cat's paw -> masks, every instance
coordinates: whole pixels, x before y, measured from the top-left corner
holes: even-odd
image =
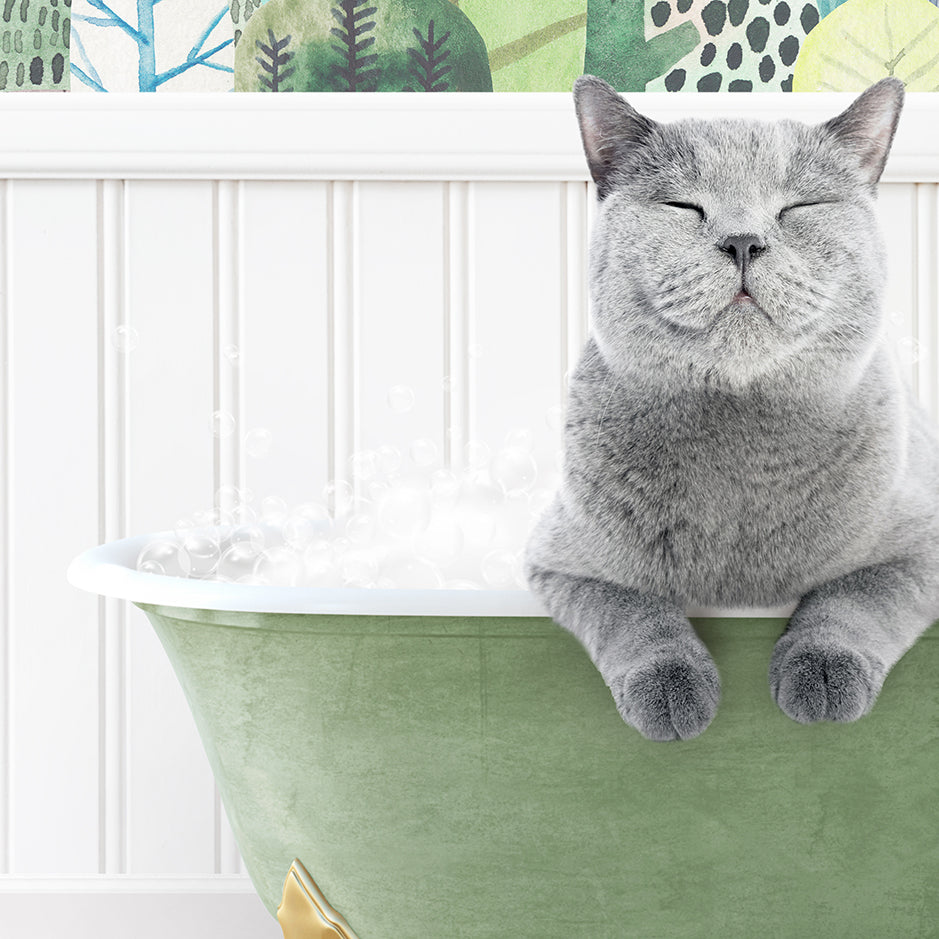
[[[667,649],[644,658],[609,684],[619,712],[625,721],[650,740],[662,741],[693,738],[703,732],[716,713],[720,690],[719,676],[713,661],[706,652],[690,652],[683,649]]]
[[[886,671],[862,653],[837,642],[807,636],[800,638],[785,633],[777,643],[770,664],[770,686],[773,697],[783,712],[799,723],[810,723],[825,720],[848,722],[858,719],[869,711],[877,697]]]

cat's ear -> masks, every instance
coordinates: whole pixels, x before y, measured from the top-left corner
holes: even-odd
[[[594,76],[586,75],[577,79],[573,87],[575,106],[588,165],[601,199],[609,193],[612,187],[612,174],[628,150],[642,143],[656,127],[656,122],[640,114],[630,105],[606,82]]]
[[[866,181],[872,185],[877,183],[884,169],[902,109],[904,97],[904,84],[898,79],[889,76],[872,85],[865,91],[842,113],[821,125],[822,130],[834,136],[840,143],[858,156]]]

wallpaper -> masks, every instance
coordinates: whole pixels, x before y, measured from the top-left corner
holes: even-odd
[[[177,0],[0,0],[0,90],[143,91],[359,92],[567,91],[582,72],[600,75],[621,91],[858,91],[885,75],[897,75],[911,91],[939,91],[939,0],[516,0]]]

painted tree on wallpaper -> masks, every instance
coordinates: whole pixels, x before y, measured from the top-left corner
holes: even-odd
[[[270,91],[289,89],[271,87],[270,56],[264,49],[272,49],[270,37],[290,37],[290,67],[295,69],[289,82],[291,90],[349,92],[378,91],[492,91],[486,44],[465,14],[449,0],[267,0],[247,21],[235,50],[235,91]]]
[[[434,35],[434,21],[430,20],[427,35],[423,36],[417,27],[413,31],[421,49],[409,47],[408,52],[412,57],[410,71],[414,81],[414,88],[409,84],[402,90],[407,91],[420,90],[426,92],[448,91],[449,85],[446,75],[452,71],[452,65],[447,65],[446,60],[450,55],[450,50],[445,46],[451,34],[448,30],[444,35]]]
[[[289,80],[295,71],[295,67],[287,65],[295,54],[285,48],[290,44],[292,38],[289,34],[281,39],[276,38],[272,30],[268,30],[268,44],[256,40],[256,46],[262,55],[257,56],[256,60],[265,74],[259,73],[259,80],[270,92],[291,92],[295,89]]]
[[[613,4],[608,0],[587,0],[587,28],[584,72],[603,78],[621,92],[644,92],[648,82],[668,71],[676,61],[696,48],[700,39],[698,30],[692,22],[686,21],[646,40],[645,0],[622,0]]]
[[[70,14],[71,0],[2,0],[0,31],[0,91],[25,89],[40,90],[66,90],[69,86],[69,74]]]
[[[822,20],[818,27],[806,41],[795,65],[793,91],[860,91],[881,78],[895,76],[903,81],[908,91],[939,91],[939,9],[928,0],[846,0]]]
[[[137,0],[133,12],[125,10],[123,16],[118,10],[121,4],[112,0],[113,7],[103,0],[75,0],[72,30],[74,50],[70,71],[85,87],[98,92],[132,90],[154,93],[170,82],[195,70],[211,70],[231,75],[233,68],[221,56],[234,42],[228,4],[222,5],[215,0]],[[188,90],[181,85],[177,90]]]

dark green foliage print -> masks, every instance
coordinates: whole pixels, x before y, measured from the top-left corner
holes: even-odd
[[[259,74],[259,80],[270,92],[291,92],[295,89],[291,86],[282,85],[295,71],[295,67],[283,68],[293,56],[293,52],[283,51],[289,44],[292,37],[289,35],[280,40],[276,39],[272,30],[268,30],[268,44],[264,44],[260,40],[256,40],[256,46],[263,56],[256,56],[256,61],[267,75]]]
[[[671,70],[678,60],[695,49],[700,41],[699,32],[694,23],[686,21],[646,40],[645,0],[587,0],[587,27],[584,72],[603,78],[621,92],[637,92],[646,90],[647,83]],[[666,25],[670,11],[665,3],[657,2],[653,7],[653,21]]]
[[[70,0],[4,0],[0,9],[0,91],[27,90],[69,90]]]
[[[374,91],[381,70],[374,65],[378,60],[378,54],[361,54],[375,44],[375,35],[367,36],[363,34],[375,30],[376,22],[368,19],[378,10],[374,6],[362,8],[366,0],[341,0],[340,9],[334,8],[330,11],[341,26],[331,28],[330,33],[339,39],[339,44],[333,44],[332,48],[338,55],[340,60],[333,67],[339,82],[345,85],[342,90],[353,92],[360,91]]]
[[[271,73],[258,63],[258,41],[273,50],[268,36],[291,36],[290,85],[294,91],[366,92],[371,91],[492,91],[492,82],[486,45],[466,15],[449,0],[267,0],[252,16],[235,51],[235,91],[270,91]]]
[[[434,34],[434,21],[430,20],[426,39],[416,27],[413,31],[419,45],[420,49],[409,48],[408,52],[412,59],[411,73],[420,89],[426,92],[439,92],[448,90],[448,82],[443,81],[444,76],[452,70],[452,66],[443,64],[450,54],[448,49],[440,50],[446,43],[450,35],[449,31],[436,39]],[[413,87],[409,85],[402,90],[415,91]]]

